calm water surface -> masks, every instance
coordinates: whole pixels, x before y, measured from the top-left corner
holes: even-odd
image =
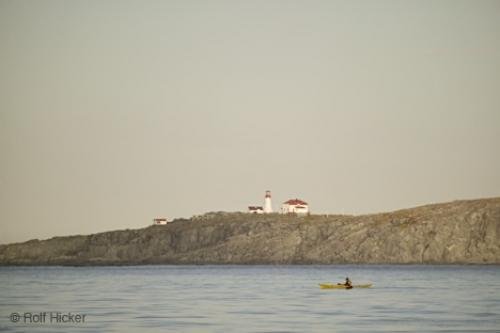
[[[0,267],[0,331],[11,332],[267,332],[500,332],[500,266],[374,266],[343,265],[339,266],[146,266],[124,267]],[[50,323],[48,316],[45,323],[24,322],[26,313],[39,314],[43,312],[85,314],[85,323]],[[317,284],[321,282],[335,282],[343,280],[348,275],[354,283],[372,282],[375,286],[370,289],[336,290],[320,290]],[[12,322],[12,312],[21,315],[17,323]]]

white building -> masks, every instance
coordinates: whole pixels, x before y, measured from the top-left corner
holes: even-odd
[[[154,218],[153,220],[153,224],[156,225],[165,225],[169,223],[166,218]]]
[[[248,206],[248,211],[249,213],[258,214],[263,214],[264,212],[264,210],[262,206]]]
[[[273,212],[272,208],[271,197],[271,191],[267,190],[265,195],[264,212],[265,213],[271,213]]]
[[[285,214],[308,214],[309,212],[309,208],[308,203],[302,200],[298,199],[290,199],[282,204],[280,213]]]

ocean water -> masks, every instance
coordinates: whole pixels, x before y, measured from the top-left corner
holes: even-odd
[[[500,266],[457,266],[334,265],[330,266],[143,266],[121,267],[0,267],[0,331],[7,332],[424,332],[500,332]],[[342,282],[348,275],[354,284],[368,282],[375,284],[371,289],[325,290],[319,289],[318,282]],[[80,322],[71,322],[69,315],[80,315]]]

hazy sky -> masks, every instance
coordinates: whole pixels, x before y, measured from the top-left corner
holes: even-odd
[[[500,196],[500,1],[61,1],[0,1],[0,243],[147,226],[156,216],[187,217],[209,211],[237,211],[263,202],[265,189],[272,190],[275,210],[284,200],[297,197],[308,201],[314,213],[370,213],[458,199]]]

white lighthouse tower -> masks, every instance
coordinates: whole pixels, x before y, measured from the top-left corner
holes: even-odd
[[[273,212],[272,208],[271,199],[271,191],[267,190],[265,196],[264,209],[264,213],[271,213]]]

